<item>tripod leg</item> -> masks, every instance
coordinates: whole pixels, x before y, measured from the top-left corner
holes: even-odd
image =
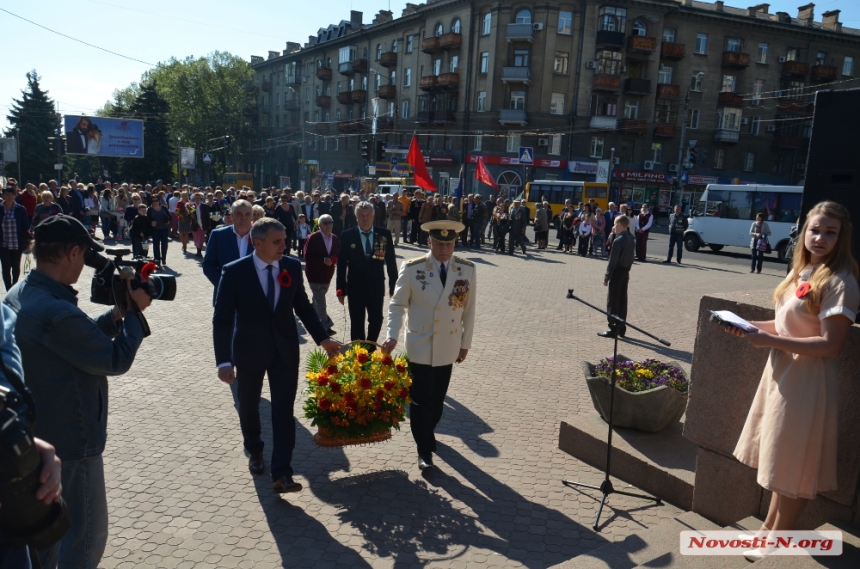
[[[563,478],[562,482],[566,485],[570,485],[583,487],[597,490],[601,490],[601,487],[596,486],[567,480]]]
[[[599,525],[599,521],[608,493],[603,493],[601,501],[599,507],[596,514],[594,522],[592,527],[594,531],[599,531],[598,527]]]

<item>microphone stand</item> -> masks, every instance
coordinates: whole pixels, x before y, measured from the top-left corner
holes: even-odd
[[[670,343],[628,323],[623,319],[599,308],[574,295],[573,289],[569,289],[566,298],[575,300],[605,315],[616,322],[614,340],[614,346],[610,386],[610,403],[608,425],[606,460],[604,472],[605,476],[600,486],[596,486],[564,479],[562,483],[568,486],[576,486],[598,490],[603,494],[592,527],[594,531],[599,531],[599,521],[607,498],[611,493],[653,501],[658,505],[662,502],[661,498],[646,495],[615,490],[610,479],[610,469],[612,446],[614,402],[614,396],[616,385],[616,368],[618,353],[618,335],[617,331],[620,326],[625,326],[638,331],[666,346],[670,346]]]

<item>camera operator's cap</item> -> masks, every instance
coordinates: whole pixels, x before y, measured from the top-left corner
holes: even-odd
[[[37,225],[34,230],[34,238],[37,242],[50,243],[85,243],[93,250],[97,252],[103,251],[105,247],[93,240],[88,231],[80,221],[68,215],[62,214],[57,214],[46,219]]]
[[[436,241],[444,243],[452,242],[456,241],[460,233],[465,229],[465,225],[459,222],[451,221],[435,221],[425,223],[421,225],[421,230],[429,233],[430,237]]]

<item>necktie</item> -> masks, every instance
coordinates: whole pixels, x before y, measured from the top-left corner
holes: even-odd
[[[371,248],[370,238],[371,232],[362,232],[364,239],[364,249],[366,257],[370,257],[372,251]]]
[[[446,286],[447,272],[446,266],[445,264],[441,264],[439,274],[440,272],[440,278],[444,288],[445,284]]]
[[[273,268],[272,264],[266,267],[267,271],[267,298],[270,308],[273,313],[275,312],[275,284],[272,272]]]

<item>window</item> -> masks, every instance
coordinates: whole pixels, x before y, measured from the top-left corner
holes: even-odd
[[[736,76],[732,75],[724,75],[722,81],[721,88],[721,92],[728,93],[734,93],[736,84]]]
[[[614,95],[604,94],[594,94],[592,97],[592,116],[602,116],[613,117],[617,116],[618,97]]]
[[[658,74],[658,84],[672,84],[673,69],[672,67],[666,66],[660,63]]]
[[[592,137],[591,141],[590,150],[590,158],[603,158],[604,150],[604,138],[600,137]]]
[[[597,53],[598,63],[597,74],[620,75],[621,67],[622,53],[620,52],[603,50]]]
[[[529,50],[515,49],[514,52],[514,67],[529,67]]]
[[[435,26],[434,31],[434,36],[436,37],[440,37],[444,32],[443,26],[440,22]]]
[[[532,14],[530,10],[526,9],[521,9],[516,13],[515,23],[520,24],[532,24]]]
[[[377,61],[381,59],[382,54],[384,50],[384,46],[381,44],[377,44],[376,49],[376,59]]]
[[[489,52],[482,52],[480,56],[480,73],[488,73],[489,63]]]
[[[765,81],[764,79],[755,79],[753,89],[753,97],[750,103],[753,106],[757,106],[761,105],[761,101],[763,93],[764,93]]]
[[[461,20],[457,17],[452,23],[451,28],[451,32],[453,33],[457,33],[457,34],[461,33]]]
[[[487,91],[479,91],[477,94],[476,112],[486,112],[486,99]]]
[[[572,35],[572,11],[567,11],[561,10],[559,13],[558,34],[567,35]]]
[[[548,153],[552,155],[561,155],[562,134],[556,134],[551,136],[550,140],[550,144],[549,148]]]
[[[344,63],[351,62],[356,60],[356,56],[357,48],[353,46],[344,47],[339,49],[339,63]]]
[[[655,122],[658,124],[675,124],[677,119],[677,102],[669,99],[663,99],[657,98],[655,104]]]
[[[367,75],[366,75],[362,77],[361,82],[361,89],[366,91],[368,86],[368,79]]]
[[[558,93],[553,93],[551,99],[550,114],[556,115],[560,115],[564,114],[564,109],[565,95]]]
[[[850,56],[845,56],[843,62],[842,75],[847,76],[853,76],[853,66],[854,58]]]
[[[307,87],[305,89],[305,102],[310,102],[310,89],[311,88]]]
[[[610,6],[603,6],[599,8],[598,30],[602,31],[619,32],[624,33],[626,29],[626,8],[622,8]]]
[[[512,91],[510,99],[510,109],[517,110],[525,110],[525,91]]]
[[[459,68],[459,56],[455,55],[452,55],[449,64],[449,72],[452,73],[457,73]]]
[[[647,28],[643,22],[637,20],[633,22],[632,26],[632,30],[631,34],[634,35],[643,36],[643,37],[647,35]]]
[[[716,169],[724,169],[725,167],[726,151],[723,149],[716,149],[714,152],[714,163],[713,167]]]
[[[396,107],[394,102],[392,100],[388,103],[386,116],[389,117],[394,118],[396,115]]]
[[[742,110],[737,108],[723,108],[718,111],[716,128],[720,129],[740,131]]]
[[[816,55],[815,65],[817,66],[821,66],[826,65],[826,63],[827,53],[822,51],[818,51]]]
[[[412,78],[411,68],[406,68],[404,71],[404,79],[403,86],[406,87],[410,87],[411,85],[411,76]]]
[[[374,80],[374,91],[378,91],[381,83],[381,77],[378,73],[374,75],[375,79]]]
[[[772,169],[772,174],[782,174],[784,169],[785,155],[778,155],[774,157],[774,163]]]
[[[704,76],[704,71],[694,70],[692,73],[690,88],[691,91],[702,92],[703,88]]]
[[[396,71],[392,70],[388,79],[388,83],[386,84],[392,85],[396,85]]]
[[[745,171],[750,172],[754,171],[755,165],[755,153],[751,152],[747,152],[745,155],[743,169]]]
[[[492,19],[492,13],[484,14],[482,22],[482,28],[481,35],[488,35],[491,33]]]
[[[339,95],[343,92],[343,83],[342,81],[338,81],[336,85],[336,94]]]
[[[392,40],[391,50],[393,53],[397,53],[399,48],[399,45],[398,40],[394,39],[396,40]]]
[[[624,102],[623,117],[625,119],[638,119],[639,104],[639,100],[629,100]]]
[[[663,42],[674,43],[676,35],[676,28],[663,28],[662,39]]]
[[[700,112],[699,109],[687,109],[686,122],[686,127],[689,129],[698,129],[699,125]]]
[[[339,108],[337,108],[335,114],[335,120],[340,121],[341,119],[341,109]]]
[[[475,137],[475,141],[473,150],[478,151],[482,150],[482,143],[483,139],[482,132],[478,130]]]
[[[517,152],[521,143],[521,133],[519,132],[509,131],[506,140],[506,152]]]
[[[437,59],[433,61],[433,75],[437,76],[441,74],[442,70],[442,63],[441,59]]]
[[[761,117],[751,117],[748,124],[748,134],[755,135],[760,135]]]
[[[788,47],[786,54],[786,61],[796,61],[800,59],[800,49],[798,48]]]
[[[708,40],[708,34],[702,33],[697,33],[696,36],[694,54],[707,54]]]
[[[409,34],[411,35],[407,35],[406,40],[406,45],[405,52],[408,53],[412,53],[414,44],[413,35]]]
[[[758,43],[757,56],[756,62],[760,64],[768,64],[769,43]]]
[[[406,99],[401,101],[401,119],[408,119],[410,116],[410,101]]]
[[[564,52],[556,51],[555,55],[553,72],[560,74],[568,74],[569,58],[569,52]]]
[[[743,40],[739,38],[727,37],[726,40],[726,51],[733,52],[743,52]]]

